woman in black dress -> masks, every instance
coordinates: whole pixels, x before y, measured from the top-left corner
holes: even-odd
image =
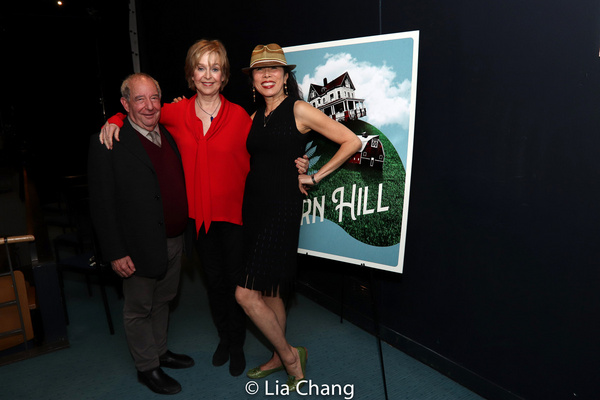
[[[253,123],[247,142],[247,148],[251,156],[249,173],[246,180],[243,205],[243,212],[245,271],[236,292],[236,298],[246,313],[274,347],[275,351],[272,358],[266,363],[247,372],[250,378],[256,379],[284,369],[288,372],[288,387],[291,392],[304,381],[307,353],[305,348],[291,346],[285,338],[286,315],[284,301],[294,282],[296,269],[298,240],[302,209],[302,197],[307,194],[307,187],[314,185],[335,170],[360,149],[360,140],[353,132],[302,100],[292,70],[296,66],[287,64],[283,51],[278,44],[256,46],[251,57],[250,67],[243,70],[251,76],[255,96],[264,98],[264,104],[252,115]],[[288,161],[303,156],[308,134],[312,129],[340,145],[339,151],[314,175],[298,174],[296,166]]]

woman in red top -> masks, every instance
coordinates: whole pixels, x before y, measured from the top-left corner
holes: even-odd
[[[245,314],[237,303],[234,296],[236,284],[242,271],[242,205],[245,181],[249,168],[249,155],[246,149],[246,141],[252,121],[243,108],[227,100],[221,93],[229,79],[230,67],[225,48],[219,40],[200,40],[189,48],[185,65],[185,72],[189,87],[197,92],[193,97],[174,103],[163,105],[160,121],[169,131],[175,140],[181,153],[185,178],[190,218],[194,219],[198,237],[197,246],[207,278],[209,302],[220,340],[212,361],[215,366],[223,365],[230,359],[230,373],[235,377],[244,371],[246,365],[243,350],[245,338]],[[109,148],[112,144],[112,137],[118,140],[118,126],[122,126],[124,115],[120,114],[109,119],[102,131],[101,139]],[[304,172],[307,166],[305,162],[299,169]]]

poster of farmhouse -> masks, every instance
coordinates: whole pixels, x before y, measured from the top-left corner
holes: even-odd
[[[298,253],[305,254],[401,273],[403,266],[408,210],[417,82],[419,31],[408,32],[296,46],[284,48],[288,64],[296,64],[295,73],[305,101],[346,126],[361,138],[362,148],[339,169],[314,187],[304,201]],[[310,157],[309,174],[316,172],[337,151],[337,145],[316,133],[311,137],[305,153]]]

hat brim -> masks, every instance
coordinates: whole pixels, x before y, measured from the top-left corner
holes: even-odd
[[[263,63],[259,62],[254,65],[250,67],[248,67],[242,68],[242,72],[246,74],[250,74],[250,72],[254,69],[266,67],[286,67],[292,70],[296,67],[296,65],[290,64],[284,64],[273,62],[265,62]]]

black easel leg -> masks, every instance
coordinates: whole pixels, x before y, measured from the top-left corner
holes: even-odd
[[[380,334],[379,325],[380,327],[379,320],[376,300],[375,289],[375,285],[373,277],[373,270],[374,269],[370,268],[370,289],[372,306],[374,325],[374,329],[377,340],[380,361],[384,391],[386,400],[388,399],[387,386],[383,355]]]
[[[341,284],[340,305],[340,323],[343,323],[344,317],[344,310],[345,290],[345,284],[346,278],[345,280],[346,275],[344,270],[342,270],[341,277]]]

